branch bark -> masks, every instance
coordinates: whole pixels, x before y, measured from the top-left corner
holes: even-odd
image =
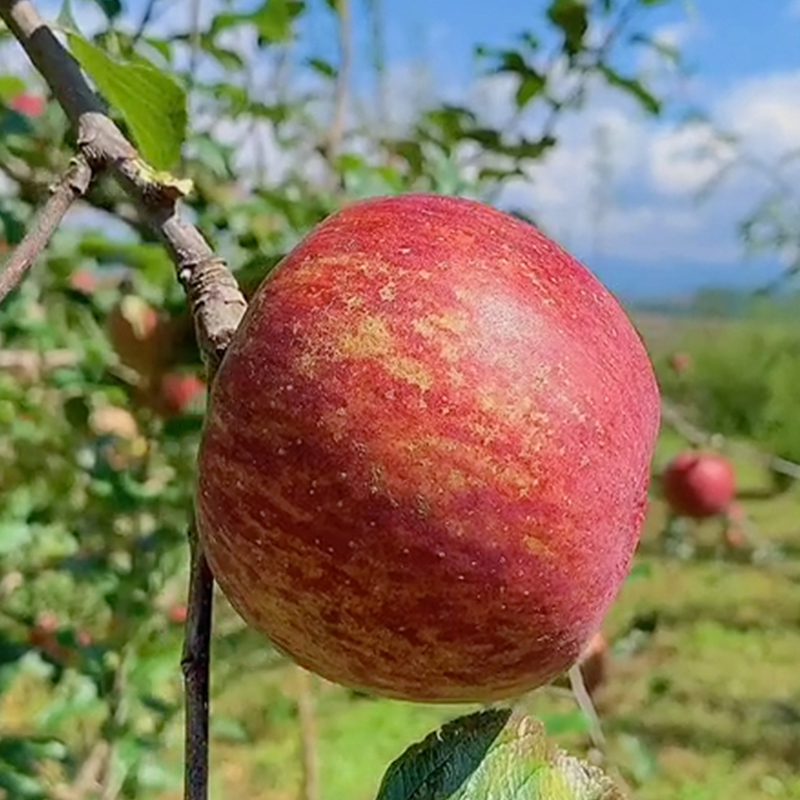
[[[0,275],[0,303],[2,303],[10,292],[18,286],[50,240],[65,215],[74,202],[85,194],[90,184],[93,173],[87,161],[82,157],[77,157],[54,188],[50,197],[38,214],[33,224],[13,253]]]

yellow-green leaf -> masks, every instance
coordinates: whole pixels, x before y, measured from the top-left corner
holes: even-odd
[[[143,58],[137,55],[135,62],[123,63],[114,60],[102,50],[75,33],[68,33],[69,48],[82,67],[90,76],[107,101],[121,113],[130,129],[134,142],[142,156],[150,165],[160,170],[167,170],[178,162],[186,133],[188,119],[186,93],[176,81]]]

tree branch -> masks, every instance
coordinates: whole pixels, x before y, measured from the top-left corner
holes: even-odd
[[[41,252],[47,245],[65,215],[74,202],[86,193],[92,178],[92,171],[85,158],[77,157],[54,188],[50,197],[38,214],[33,224],[17,247],[0,275],[0,304],[11,291],[18,286]]]
[[[210,645],[213,603],[213,578],[197,538],[195,518],[190,523],[189,535],[191,566],[187,615],[182,662],[186,693],[185,752],[186,763],[184,797],[188,800],[204,800],[207,795],[208,778],[209,688]]]
[[[78,147],[93,169],[106,167],[133,199],[148,225],[159,235],[176,265],[178,276],[186,291],[195,321],[201,348],[210,371],[216,368],[244,312],[246,304],[235,280],[221,259],[217,258],[198,230],[180,218],[176,205],[180,195],[175,188],[154,178],[155,173],[140,157],[105,111],[99,97],[91,90],[78,65],[45,23],[30,0],[0,0],[0,15],[26,51],[34,65],[46,80],[77,132]]]

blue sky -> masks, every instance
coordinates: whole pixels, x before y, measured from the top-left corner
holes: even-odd
[[[800,0],[675,0],[658,4],[638,18],[648,33],[680,47],[691,76],[657,75],[672,102],[664,119],[646,119],[633,104],[609,92],[598,92],[583,113],[564,122],[558,149],[530,174],[530,180],[512,190],[504,200],[531,211],[549,233],[586,262],[612,289],[629,298],[686,293],[708,283],[758,287],[781,269],[777,259],[747,260],[737,236],[737,223],[763,195],[767,184],[755,173],[737,169],[704,203],[697,200],[698,191],[718,166],[729,162],[731,152],[710,143],[708,129],[679,125],[682,114],[692,106],[706,110],[714,124],[736,134],[747,152],[770,164],[800,144]],[[422,94],[469,100],[499,122],[509,110],[512,87],[507,80],[480,78],[475,72],[472,54],[475,44],[508,46],[523,29],[541,26],[544,0],[381,0],[386,23],[390,103],[400,109]],[[604,213],[599,226],[591,189],[599,132],[607,139],[610,176],[604,191]],[[317,13],[310,17],[306,31],[316,52],[335,52],[331,16]],[[351,0],[359,22],[356,39],[359,83],[367,72],[367,38],[363,12],[368,0]],[[653,63],[631,50],[626,58],[629,69],[653,69]],[[165,0],[175,12],[188,7],[186,0]],[[132,0],[133,17],[143,6],[143,0]],[[221,0],[203,0],[206,11]],[[61,0],[40,0],[46,8]],[[800,173],[789,177],[800,187]],[[87,7],[73,0],[75,8]]]
[[[696,199],[701,183],[728,155],[715,151],[715,161],[698,157],[695,150],[705,143],[703,131],[682,129],[677,122],[690,106],[707,110],[714,123],[737,134],[747,152],[770,163],[800,143],[800,0],[696,0],[661,4],[639,17],[648,32],[680,46],[691,77],[664,83],[673,102],[663,120],[646,120],[634,107],[606,94],[597,98],[584,115],[566,123],[562,148],[534,176],[530,189],[514,192],[513,200],[532,209],[548,230],[587,262],[611,288],[629,297],[683,293],[707,284],[762,285],[781,269],[776,259],[746,259],[737,235],[737,224],[763,194],[766,184],[753,173],[735,172],[706,203]],[[521,30],[541,24],[544,2],[527,0],[384,0],[390,68],[398,78],[393,85],[400,94],[415,65],[432,73],[439,93],[475,96],[472,51],[477,42],[501,46],[512,41]],[[615,149],[612,185],[607,191],[608,209],[600,233],[591,221],[587,183],[591,131],[599,126],[609,132]],[[503,87],[485,85],[479,97],[502,106]],[[319,28],[317,43],[324,44],[329,31]],[[631,51],[628,64],[635,68],[637,56]]]

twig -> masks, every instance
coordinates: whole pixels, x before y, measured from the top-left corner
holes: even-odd
[[[329,162],[333,162],[340,150],[345,127],[345,119],[352,62],[352,36],[349,0],[337,0],[335,4],[338,20],[339,65],[335,83],[333,103],[333,114],[329,133],[325,148],[325,154]]]
[[[211,379],[245,311],[246,303],[235,279],[195,227],[183,220],[177,210],[179,194],[174,188],[155,179],[153,170],[143,162],[134,148],[104,111],[103,105],[85,80],[79,66],[44,22],[30,0],[0,0],[0,15],[46,81],[76,130],[78,146],[87,163],[95,170],[106,167],[133,200],[146,223],[162,240],[176,266],[178,278],[185,290],[194,320],[200,348]],[[190,540],[191,560],[189,615],[183,662],[187,712],[187,739],[185,793],[186,800],[205,800],[208,793],[208,713],[209,657],[213,579],[192,525]]]
[[[713,434],[701,429],[686,419],[676,406],[666,399],[662,399],[662,419],[664,423],[671,427],[683,438],[692,445],[696,447],[711,447],[720,451],[733,449],[731,445],[721,434]],[[754,451],[754,447],[746,446],[748,453],[761,460],[769,470],[783,474],[796,480],[800,480],[800,464],[760,451]]]
[[[317,738],[312,677],[307,671],[298,666],[296,670],[297,678],[297,705],[299,720],[302,767],[302,781],[301,796],[302,800],[319,800],[319,768],[317,746]]]
[[[370,30],[371,58],[375,81],[374,108],[375,118],[375,141],[380,142],[385,134],[388,120],[387,108],[386,79],[385,27],[384,22],[382,0],[368,0],[370,19]]]
[[[50,197],[40,211],[23,239],[19,244],[0,275],[0,304],[11,291],[18,286],[41,252],[47,245],[65,215],[74,202],[86,193],[92,178],[92,170],[86,160],[80,156],[75,159],[67,171],[54,187]]]
[[[78,771],[74,780],[70,785],[56,787],[53,791],[54,800],[84,800],[97,791],[99,784],[99,778],[109,754],[109,744],[102,738],[95,744]]]
[[[142,16],[139,24],[131,39],[131,48],[134,48],[144,34],[154,15],[155,10],[159,0],[149,0]]]
[[[186,773],[184,796],[186,800],[203,800],[207,797],[208,775],[209,717],[209,676],[211,627],[213,603],[213,578],[198,541],[195,521],[193,517],[190,527],[189,534],[191,565],[187,615],[182,662],[185,686],[185,707],[186,711],[185,742]]]
[[[589,733],[593,746],[600,750],[605,748],[605,739],[599,717],[584,681],[580,663],[575,663],[568,672],[569,681],[572,694],[577,704],[589,722]]]

